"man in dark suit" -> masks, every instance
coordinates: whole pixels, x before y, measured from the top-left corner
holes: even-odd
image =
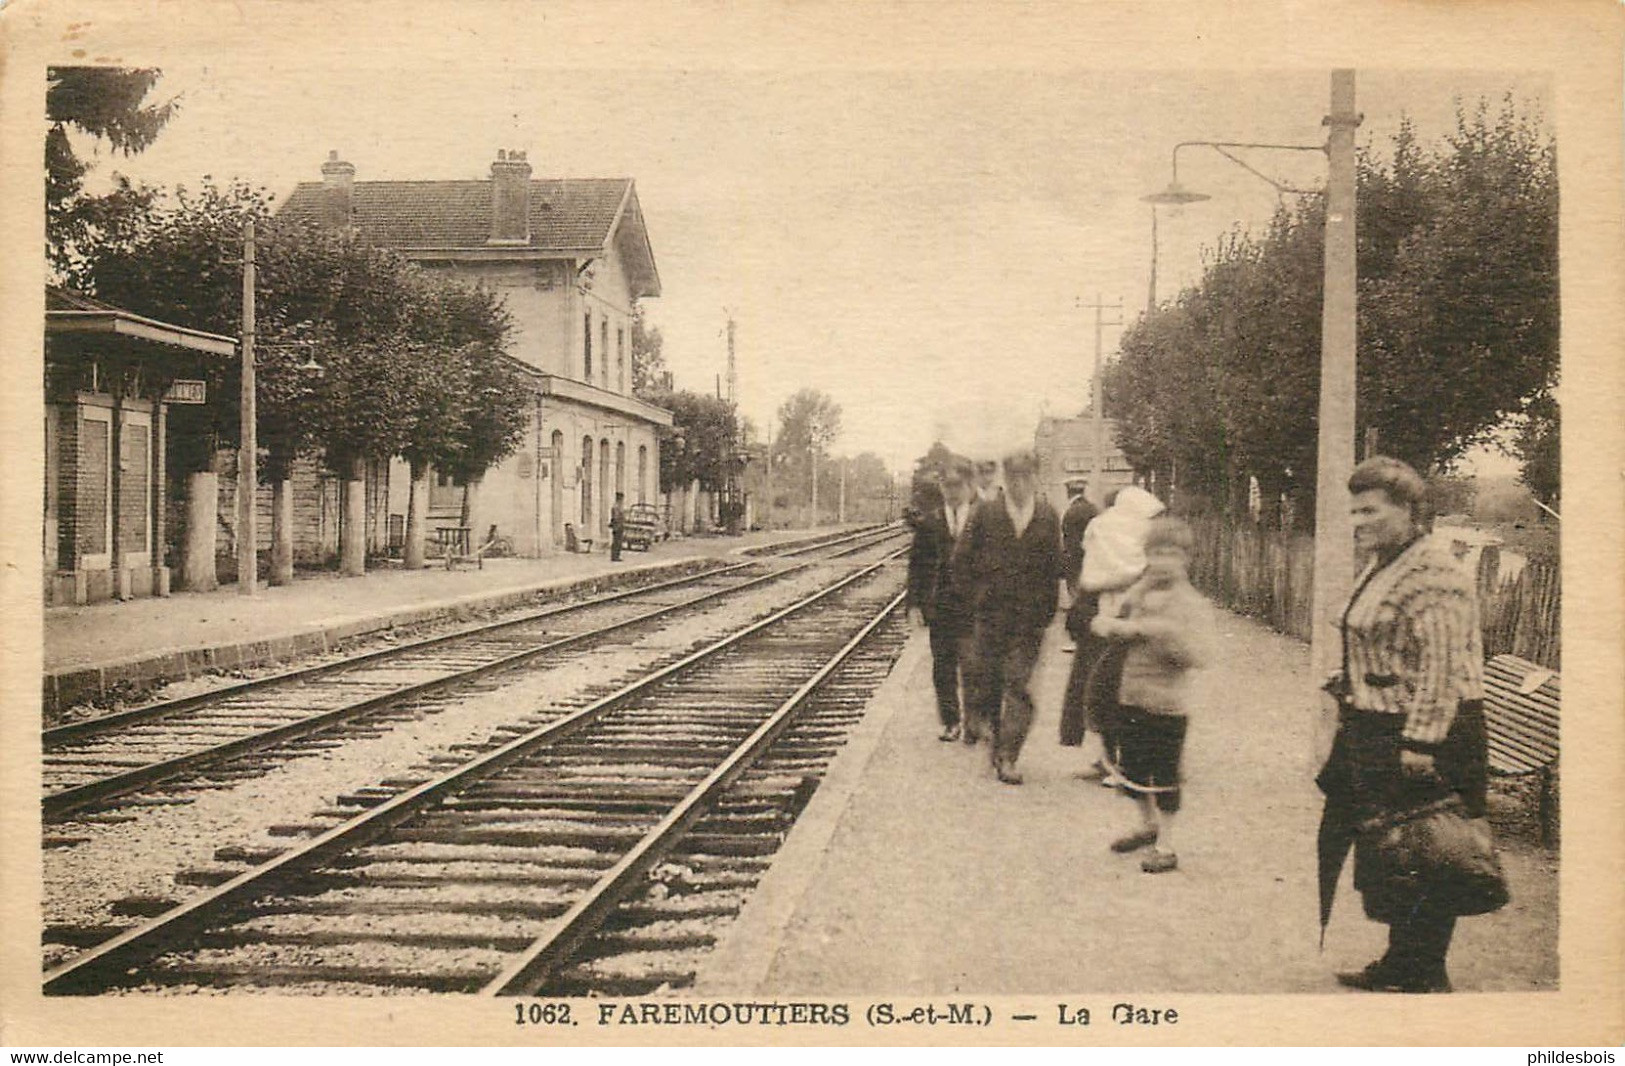
[[[1085,690],[1090,672],[1099,649],[1100,639],[1090,632],[1089,626],[1097,608],[1098,596],[1080,589],[1079,580],[1083,558],[1083,540],[1085,529],[1098,512],[1087,499],[1087,484],[1082,478],[1067,482],[1067,490],[1071,500],[1061,520],[1061,540],[1062,576],[1073,598],[1066,620],[1066,627],[1075,644],[1067,686],[1063,697],[1060,728],[1060,742],[1064,747],[1081,745],[1086,732]]]
[[[933,666],[933,683],[942,726],[941,741],[959,739],[961,718],[961,666],[969,670],[970,624],[951,574],[952,546],[969,521],[972,471],[968,463],[959,460],[943,472],[941,500],[927,502],[921,508],[909,557],[908,579],[909,607],[919,610],[922,622],[928,627]]]
[[[624,493],[616,492],[610,518],[611,542],[611,561],[619,561],[621,557],[625,524],[624,499]]]
[[[1034,705],[1028,688],[1044,631],[1056,612],[1061,571],[1059,521],[1052,507],[1036,498],[1037,459],[1030,453],[1021,451],[1004,459],[1004,498],[979,504],[955,547],[952,571],[971,607],[976,654],[979,660],[966,719],[973,722],[983,717],[994,724],[992,759],[998,780],[1020,785],[1023,776],[1014,768],[1032,720]]]

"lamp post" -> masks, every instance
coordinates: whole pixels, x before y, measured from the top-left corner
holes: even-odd
[[[1186,141],[1175,145],[1172,152],[1171,180],[1167,188],[1141,198],[1152,206],[1152,251],[1147,311],[1156,308],[1158,248],[1158,222],[1157,207],[1162,206],[1178,207],[1211,199],[1210,195],[1193,190],[1181,185],[1178,180],[1178,156],[1181,149],[1192,147],[1208,147],[1272,186],[1280,193],[1311,194],[1315,191],[1291,187],[1272,178],[1255,168],[1233,153],[1230,149],[1256,149],[1303,152],[1326,152],[1326,146],[1293,145],[1247,142]]]
[[[1181,142],[1173,148],[1171,182],[1167,188],[1142,199],[1153,205],[1153,249],[1151,306],[1155,308],[1155,207],[1186,204],[1211,198],[1178,184],[1178,154],[1185,147],[1209,147],[1273,186],[1280,193],[1309,193],[1274,180],[1231,152],[1231,148],[1323,152],[1328,160],[1325,231],[1321,369],[1318,414],[1316,501],[1311,636],[1312,675],[1322,711],[1319,741],[1323,748],[1329,740],[1335,708],[1317,686],[1340,665],[1339,613],[1350,595],[1353,581],[1352,527],[1344,493],[1354,465],[1357,317],[1357,272],[1355,234],[1356,182],[1354,135],[1362,119],[1355,109],[1355,71],[1341,68],[1331,73],[1330,112],[1322,121],[1329,131],[1326,144],[1318,146],[1202,141]]]

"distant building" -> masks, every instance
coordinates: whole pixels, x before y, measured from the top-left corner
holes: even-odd
[[[1035,434],[1035,448],[1039,461],[1038,491],[1059,509],[1066,505],[1068,482],[1089,480],[1094,465],[1099,429],[1103,428],[1106,448],[1102,456],[1100,484],[1088,483],[1087,496],[1098,508],[1108,492],[1134,482],[1134,471],[1116,441],[1116,422],[1105,418],[1103,427],[1093,416],[1085,415],[1076,418],[1042,417]]]
[[[659,491],[658,430],[672,424],[671,413],[636,398],[631,391],[631,322],[634,300],[660,295],[660,281],[632,179],[535,179],[523,152],[499,152],[486,180],[412,181],[355,181],[355,167],[332,154],[322,168],[323,182],[300,183],[281,209],[282,215],[353,227],[366,239],[434,270],[492,288],[503,296],[515,325],[508,352],[529,372],[534,403],[531,424],[520,450],[486,474],[470,494],[470,522],[477,540],[494,524],[522,555],[541,555],[564,546],[566,522],[581,536],[606,545],[613,494],[624,491],[627,503],[655,502]],[[458,523],[464,489],[438,473],[431,478],[428,527]],[[406,509],[409,474],[404,462],[391,463],[384,493],[390,527]],[[369,507],[369,527],[380,517]]]

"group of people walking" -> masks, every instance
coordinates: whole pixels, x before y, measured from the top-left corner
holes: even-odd
[[[909,515],[915,536],[909,559],[908,603],[928,628],[941,741],[988,745],[992,774],[1009,786],[1023,783],[1017,764],[1035,714],[1031,683],[1044,633],[1065,599],[1073,657],[1060,712],[1060,743],[1087,749],[1079,775],[1118,788],[1136,801],[1140,823],[1110,844],[1117,853],[1143,852],[1142,869],[1154,874],[1175,870],[1174,827],[1182,799],[1181,765],[1198,669],[1215,655],[1213,609],[1189,582],[1192,530],[1145,489],[1129,485],[1110,495],[1098,514],[1078,483],[1064,517],[1037,495],[1037,457],[1017,452],[1002,460],[1003,487],[995,486],[998,466],[957,461],[921,487]],[[1449,991],[1444,960],[1460,913],[1447,879],[1404,888],[1361,881],[1357,837],[1374,818],[1405,816],[1450,795],[1474,818],[1484,813],[1487,758],[1482,713],[1482,651],[1474,587],[1447,549],[1425,535],[1425,483],[1409,465],[1376,457],[1358,465],[1348,486],[1355,539],[1366,563],[1342,618],[1343,667],[1327,686],[1340,703],[1339,731],[1318,783],[1327,799],[1319,840],[1324,918],[1330,907],[1329,890],[1350,849],[1356,850],[1356,887],[1365,895],[1367,916],[1391,926],[1388,952],[1363,970],[1337,975],[1344,985],[1372,991]]]
[[[1067,589],[1067,626],[1077,645],[1061,713],[1061,743],[1080,746],[1092,732],[1098,755],[1082,774],[1121,788],[1137,799],[1141,824],[1111,845],[1122,853],[1148,849],[1141,868],[1156,874],[1177,868],[1171,823],[1180,806],[1180,762],[1190,704],[1191,673],[1206,657],[1210,623],[1206,603],[1186,578],[1192,534],[1181,520],[1161,517],[1163,505],[1144,489],[1127,486],[1098,517],[1079,486],[1064,518],[1037,495],[1037,459],[1024,451],[1004,458],[1002,487],[994,487],[998,466],[958,461],[942,472],[937,494],[929,485],[916,505],[909,573],[909,602],[929,629],[935,693],[943,741],[988,742],[992,773],[1004,784],[1020,785],[1024,778],[1017,764],[1035,715],[1031,683],[1042,641]]]

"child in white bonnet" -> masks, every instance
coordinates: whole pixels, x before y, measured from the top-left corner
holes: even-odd
[[[1089,523],[1083,537],[1083,563],[1079,584],[1083,590],[1099,594],[1098,617],[1115,617],[1122,606],[1124,592],[1141,576],[1146,567],[1145,538],[1151,522],[1165,511],[1163,503],[1146,490],[1130,485],[1119,490],[1111,506]]]

